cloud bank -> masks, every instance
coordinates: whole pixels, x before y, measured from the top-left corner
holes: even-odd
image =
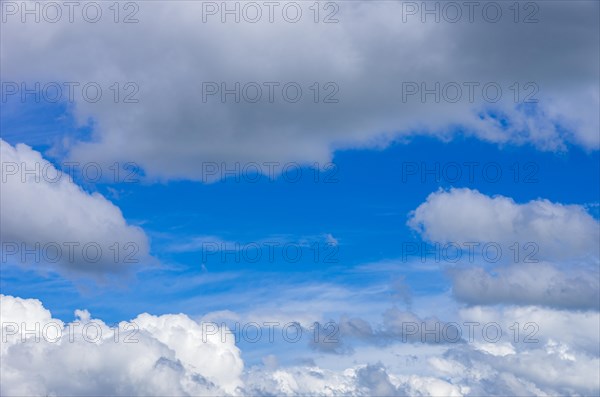
[[[457,24],[408,14],[404,2],[339,2],[333,23],[321,23],[333,10],[323,10],[317,24],[307,4],[297,3],[303,18],[292,23],[281,16],[285,3],[280,3],[271,22],[267,8],[262,10],[262,18],[254,23],[223,16],[218,2],[216,14],[207,14],[205,1],[174,8],[169,2],[142,2],[136,15],[137,23],[114,23],[108,8],[99,22],[89,24],[78,15],[71,24],[66,16],[55,23],[22,23],[19,14],[9,16],[3,27],[3,74],[6,81],[28,84],[29,89],[37,82],[78,82],[72,103],[75,117],[83,125],[94,119],[92,136],[73,136],[54,143],[71,159],[107,163],[132,161],[142,166],[148,178],[207,180],[206,163],[231,170],[251,162],[303,163],[328,162],[336,149],[386,146],[392,140],[423,134],[449,139],[460,133],[498,144],[531,144],[544,150],[565,150],[570,143],[595,151],[599,146],[597,109],[600,104],[598,86],[598,3],[539,2],[534,23],[523,23],[526,9],[515,24],[513,12],[502,2],[501,18],[493,23],[482,16],[488,2],[480,2],[471,21],[465,8]],[[88,101],[80,91],[89,81],[100,85],[104,96],[97,102]],[[136,102],[124,103],[124,97],[135,92]],[[118,82],[121,96],[115,100],[113,83]],[[303,93],[296,102],[296,93],[298,86]],[[217,93],[208,95],[207,84]],[[525,98],[534,99],[536,103],[524,103]],[[22,7],[35,7],[27,0]],[[125,89],[127,81],[136,85]],[[9,98],[20,98],[20,92]]]
[[[206,323],[197,322],[182,314],[152,315],[145,313],[128,322],[119,323],[119,338],[115,339],[115,328],[95,319],[85,310],[77,310],[75,322],[66,323],[54,318],[39,300],[0,295],[2,331],[1,357],[2,395],[305,395],[438,395],[459,396],[491,394],[523,395],[528,394],[596,394],[600,388],[596,374],[599,367],[597,326],[598,314],[571,313],[530,307],[498,310],[475,307],[460,311],[460,321],[493,321],[503,324],[535,322],[540,325],[533,344],[513,343],[513,335],[506,335],[497,343],[487,343],[478,336],[473,344],[436,345],[413,343],[390,344],[382,347],[359,347],[349,356],[335,356],[333,368],[322,355],[315,356],[315,361],[289,366],[279,366],[275,357],[265,361],[268,365],[245,368],[240,351],[231,338],[222,339],[219,333],[208,332]],[[133,334],[126,325],[137,324],[139,330]],[[286,355],[283,349],[278,355]]]

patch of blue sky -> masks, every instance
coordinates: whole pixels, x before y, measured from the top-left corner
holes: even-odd
[[[163,265],[134,274],[129,281],[115,284],[73,283],[54,276],[18,268],[2,269],[2,293],[41,299],[58,318],[71,319],[73,310],[86,307],[96,316],[110,322],[129,319],[152,307],[156,314],[180,311],[199,315],[211,311],[239,309],[244,310],[278,296],[286,297],[285,290],[291,286],[336,285],[352,291],[377,290],[372,299],[395,295],[392,284],[401,277],[415,296],[425,296],[446,293],[450,287],[444,264],[420,263],[418,255],[405,260],[402,256],[402,244],[422,241],[406,224],[408,215],[434,191],[454,187],[468,187],[489,195],[506,195],[521,203],[542,197],[554,202],[585,205],[598,219],[599,176],[599,152],[592,153],[573,147],[563,152],[538,151],[535,147],[490,144],[459,135],[446,143],[433,138],[415,137],[406,142],[397,142],[382,150],[344,150],[335,153],[334,160],[337,170],[334,183],[315,182],[313,169],[303,168],[304,177],[294,184],[282,177],[271,180],[265,177],[255,184],[242,177],[239,183],[232,178],[210,184],[182,181],[153,184],[104,181],[85,185],[86,189],[102,193],[120,208],[128,222],[142,227],[151,238],[152,252]],[[3,138],[12,144],[23,142],[45,152],[61,135],[89,136],[94,124],[78,128],[67,105],[28,104],[8,105],[2,113]],[[280,250],[274,251],[275,259],[270,261],[265,241],[302,247],[302,258],[296,262],[287,260]],[[202,243],[227,243],[227,249],[235,251],[235,242],[249,250],[236,261],[236,253],[203,252]],[[246,260],[253,252],[252,242],[262,247],[262,259],[255,262]],[[336,241],[334,261],[326,261],[324,255],[331,254],[331,241]],[[314,243],[320,245],[320,258],[315,260]]]

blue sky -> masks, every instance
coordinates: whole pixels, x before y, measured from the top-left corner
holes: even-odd
[[[220,19],[220,2],[97,2],[104,15],[96,24],[74,12],[75,21],[36,22],[20,16],[21,7],[53,7],[32,1],[2,3],[0,149],[2,156],[0,298],[1,395],[455,395],[597,395],[600,391],[600,231],[599,4],[593,1],[485,2],[484,9],[501,7],[498,22],[476,9],[471,21],[465,8],[458,21],[428,19],[424,6],[442,8],[442,2],[360,1],[281,3],[282,9],[301,7],[301,20],[291,22],[289,16],[255,22]],[[74,97],[55,102],[13,90],[60,83],[101,86],[104,96],[96,103],[76,89]],[[36,341],[27,330],[54,324],[63,332],[79,323],[98,326],[105,334],[91,343],[85,333],[57,344]],[[246,91],[205,96],[206,87],[274,87],[274,100],[248,100]],[[45,249],[22,252],[36,246],[94,245],[103,251],[95,261],[82,248],[53,262]],[[474,98],[449,99],[448,91],[406,94],[403,87],[474,87]],[[271,323],[300,328],[302,340],[290,343],[278,327],[275,342],[264,338]],[[132,345],[113,340],[125,323],[140,330]],[[454,324],[463,332],[456,342],[443,333],[437,341],[426,338]],[[243,330],[258,323],[262,337],[256,344]],[[304,94],[291,102],[283,88],[293,84]],[[44,172],[56,169],[69,174],[53,182]],[[485,333],[490,327],[502,331],[496,340]],[[127,88],[135,87],[135,102],[127,102]],[[480,325],[473,338],[464,324]],[[502,94],[490,101],[489,85]],[[232,0],[228,7],[250,7]],[[231,330],[238,339],[222,339]]]
[[[381,283],[392,277],[386,272],[377,273],[368,278],[353,276],[351,269],[364,264],[402,258],[402,243],[423,241],[407,224],[408,214],[436,190],[463,187],[477,190],[486,195],[505,195],[520,203],[541,198],[560,203],[585,205],[597,220],[598,214],[599,153],[575,147],[561,152],[541,151],[529,145],[506,145],[502,147],[470,138],[460,138],[447,142],[434,138],[415,137],[406,142],[397,142],[382,150],[339,150],[326,171],[302,166],[302,175],[296,183],[296,166],[289,171],[288,179],[280,175],[273,180],[264,175],[255,183],[251,174],[242,174],[237,181],[234,176],[209,184],[185,181],[148,183],[135,176],[137,182],[119,183],[94,183],[79,175],[80,185],[89,192],[99,192],[119,206],[128,222],[141,225],[151,238],[153,253],[162,263],[133,277],[121,285],[92,285],[85,287],[55,277],[53,282],[32,270],[3,272],[2,288],[5,293],[39,298],[60,318],[68,320],[76,308],[87,307],[101,318],[114,322],[134,316],[150,302],[158,307],[155,314],[177,311],[200,314],[207,310],[227,310],[228,302],[206,304],[200,307],[187,307],[187,299],[199,295],[208,299],[222,293],[246,290],[258,279],[269,277],[269,286],[250,288],[276,295],[278,283],[292,278],[298,283],[333,280],[349,287]],[[268,260],[268,247],[261,244],[262,261],[248,262],[257,252],[254,246],[237,260],[235,254],[203,253],[201,243],[185,252],[172,247],[205,236],[207,244],[225,240],[227,249],[235,249],[234,241],[244,245],[257,242],[304,242],[305,246],[297,263],[286,260],[280,249]],[[45,106],[40,110],[37,104],[22,104],[37,115],[30,123],[19,113],[3,112],[3,129],[28,131],[40,128],[52,131],[66,129],[72,133],[76,124],[63,105]],[[425,295],[448,291],[450,284],[443,274],[406,272],[401,262],[394,277],[405,276],[414,294]],[[4,138],[10,143],[31,142],[33,149],[45,152],[54,137],[21,134]],[[327,246],[328,233],[338,240],[339,247]],[[188,278],[198,279],[199,286],[186,285]],[[62,294],[55,293],[58,284]],[[459,164],[461,175],[455,173]],[[321,256],[315,260],[315,250]]]

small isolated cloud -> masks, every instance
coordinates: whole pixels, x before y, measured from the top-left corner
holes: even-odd
[[[339,240],[329,233],[328,232],[325,236],[325,240],[327,244],[329,244],[333,246],[337,246],[339,244]]]
[[[492,242],[500,244],[507,253],[510,246],[517,242],[521,248],[531,241],[537,248],[535,260],[565,260],[598,258],[598,241],[600,241],[600,224],[582,206],[554,203],[544,199],[533,200],[523,204],[516,203],[512,198],[498,195],[491,197],[467,188],[440,190],[429,195],[424,203],[410,214],[408,225],[428,241],[444,243],[455,242],[461,244],[472,242]]]

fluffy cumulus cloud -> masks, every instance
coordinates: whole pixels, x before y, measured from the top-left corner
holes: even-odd
[[[342,363],[369,360],[379,365],[366,365],[361,369],[370,376],[356,381],[357,385],[365,385],[370,378],[370,394],[396,395],[596,395],[600,387],[600,381],[596,375],[600,367],[598,330],[599,312],[581,312],[528,306],[496,308],[474,306],[461,309],[453,320],[462,332],[461,343],[430,344],[412,340],[399,344],[400,337],[382,346],[358,346],[348,356],[336,356],[335,360]],[[312,385],[314,391],[319,390],[319,378],[329,371],[301,368],[288,369],[278,368],[281,391],[289,388],[297,394],[307,393],[307,385]],[[330,385],[341,395],[345,389],[347,376],[359,376],[358,371],[337,371],[338,377],[329,375]],[[397,320],[412,323],[431,330],[435,329],[432,323],[424,324],[414,315],[391,310],[386,316],[393,314]],[[299,386],[289,380],[301,378],[306,380]],[[362,325],[362,329],[375,329],[379,327]],[[316,359],[318,365],[323,365],[327,361]],[[290,374],[298,374],[293,379]],[[345,373],[346,378],[338,376]]]
[[[383,365],[379,363],[353,367],[339,372],[324,370],[315,366],[294,367],[272,371],[249,371],[248,378],[248,386],[253,395],[275,394],[294,395],[321,395],[404,396],[408,395],[421,396],[462,396],[463,393],[460,386],[453,385],[446,381],[432,377],[412,376],[399,377],[389,373]]]
[[[410,214],[408,225],[430,243],[443,245],[452,244],[467,249],[469,244],[496,244],[503,254],[497,258],[496,253],[488,257],[481,255],[475,259],[463,260],[456,266],[448,270],[453,286],[453,293],[456,298],[471,305],[538,305],[563,309],[586,310],[598,310],[600,306],[600,291],[598,261],[599,257],[600,225],[581,205],[565,205],[540,199],[521,204],[508,197],[500,196],[490,197],[472,189],[453,189],[434,192]]]
[[[522,388],[536,394],[545,393],[553,395],[596,395],[600,386],[600,380],[595,374],[600,370],[599,317],[598,312],[582,312],[550,309],[531,306],[495,308],[477,306],[461,310],[460,316],[463,321],[471,321],[483,323],[495,322],[508,331],[503,334],[501,341],[512,347],[513,351],[503,352],[496,349],[501,343],[486,343],[485,339],[474,345],[479,353],[464,354],[457,351],[446,354],[454,362],[462,362],[463,367],[467,369],[468,377],[473,377],[472,382],[486,373],[490,379],[488,393],[498,387],[514,390],[511,394],[519,394],[514,386],[520,383]],[[459,366],[449,366],[448,371],[457,374]],[[483,382],[476,381],[481,388]],[[514,333],[517,326],[520,333]]]
[[[32,299],[23,299],[1,295],[2,335],[2,395],[215,395],[234,392],[241,384],[240,378],[243,368],[239,348],[216,333],[210,335],[202,325],[181,314],[175,315],[155,316],[143,314],[129,322],[110,327],[101,321],[92,319],[86,311],[78,311],[79,318],[71,323],[65,323],[52,317],[39,301]]]
[[[2,214],[1,221],[2,266],[8,263],[25,263],[44,269],[51,268],[68,272],[93,274],[118,271],[150,260],[148,239],[141,228],[128,224],[119,208],[98,193],[89,193],[73,182],[70,176],[59,171],[38,152],[23,143],[13,146],[0,139],[0,150],[2,161],[2,174],[0,207]]]
[[[406,2],[341,2],[326,6],[317,17],[308,3],[280,4],[271,12],[259,2],[261,17],[257,23],[247,22],[256,13],[239,2],[228,6],[240,8],[238,24],[235,15],[222,15],[224,3],[190,2],[179,8],[167,2],[141,2],[120,12],[118,21],[134,13],[138,23],[114,23],[115,11],[105,7],[99,22],[91,23],[82,18],[83,7],[75,9],[72,24],[65,8],[58,22],[21,23],[21,8],[34,9],[34,3],[26,1],[5,13],[2,67],[4,80],[11,83],[9,98],[20,100],[22,81],[31,89],[36,82],[77,82],[73,93],[75,117],[83,124],[94,119],[92,137],[64,139],[59,144],[71,158],[105,163],[133,161],[142,166],[150,178],[184,178],[203,180],[219,179],[224,161],[229,171],[250,162],[327,162],[337,148],[381,146],[396,138],[413,134],[431,134],[447,138],[459,130],[493,143],[531,143],[543,149],[560,150],[573,143],[592,150],[598,147],[598,2],[548,2],[536,3],[539,10],[521,9],[519,15],[500,2],[502,16],[492,24],[498,10],[481,2],[474,10],[462,9],[458,23],[447,22],[452,16],[444,10],[439,24],[431,14],[424,24],[420,2],[416,14],[406,9]],[[96,88],[81,93],[87,82],[96,82],[104,94],[96,103]],[[222,98],[223,89],[234,90],[238,82],[240,89]],[[291,24],[298,7],[302,10],[300,20]],[[337,23],[321,23],[332,14]],[[68,98],[69,88],[63,85],[62,98]],[[298,86],[303,95],[294,103]],[[138,102],[124,103],[129,94]],[[88,8],[88,20],[97,14]],[[422,94],[437,87],[437,94]],[[538,102],[522,104],[527,97]],[[534,23],[521,23],[530,16]],[[48,95],[54,99],[54,87]]]
[[[112,326],[92,317],[86,310],[76,310],[76,320],[66,323],[53,317],[40,301],[1,295],[1,395],[342,395],[442,395],[446,396],[547,394],[554,395],[580,395],[597,394],[600,390],[597,374],[600,364],[598,357],[598,313],[561,311],[531,307],[494,308],[474,307],[462,309],[455,320],[460,323],[479,324],[473,333],[463,335],[470,343],[436,344],[396,341],[384,346],[357,347],[351,354],[328,360],[326,355],[314,355],[314,359],[292,365],[279,365],[276,356],[265,357],[264,365],[245,366],[240,351],[226,329],[218,331],[216,324],[197,322],[182,314],[155,316],[144,313],[129,321]],[[493,341],[481,331],[482,325],[493,322],[506,332]],[[397,320],[416,321],[418,317],[398,312],[386,314]],[[285,348],[277,354],[286,355]],[[515,334],[515,322],[520,332]]]
[[[517,261],[537,260],[598,259],[598,242],[600,238],[599,222],[589,214],[584,207],[577,205],[565,205],[540,199],[521,204],[509,197],[501,196],[490,197],[475,190],[465,188],[459,189],[454,188],[449,190],[440,190],[429,195],[424,203],[411,213],[408,225],[420,234],[424,239],[442,244],[455,243],[462,246],[469,242],[498,243],[507,253],[513,243],[518,243],[521,249],[529,243],[533,243],[516,257]]]
[[[212,181],[254,162],[260,171],[279,173],[286,162],[326,163],[337,149],[387,146],[392,141],[423,134],[450,140],[459,133],[497,144],[531,144],[542,150],[563,150],[574,144],[588,151],[598,150],[599,65],[598,2],[538,2],[516,15],[508,2],[482,2],[473,9],[458,1],[462,16],[456,24],[421,11],[432,4],[379,1],[319,3],[319,15],[311,2],[280,3],[272,9],[262,2],[251,3],[261,9],[259,22],[247,22],[255,13],[243,2],[132,2],[120,4],[118,16],[112,3],[95,2],[92,8],[103,8],[99,22],[89,23],[95,11],[78,4],[72,15],[65,4],[58,22],[29,23],[35,16],[22,10],[40,8],[47,20],[48,5],[27,1],[2,3],[3,116],[11,118],[12,104],[32,97],[31,89],[40,83],[42,100],[53,98],[56,86],[78,126],[91,127],[91,134],[72,131],[52,143],[48,154],[62,160],[97,162],[104,170],[114,163],[137,162],[150,180],[186,179]],[[228,310],[197,315],[144,313],[113,326],[93,317],[87,310],[76,310],[74,321],[59,320],[37,300],[0,295],[0,395],[412,395],[416,396],[539,395],[600,395],[600,345],[599,222],[581,206],[536,199],[522,204],[503,196],[488,196],[470,188],[435,191],[409,215],[408,226],[429,243],[499,243],[508,260],[515,242],[521,251],[516,261],[461,263],[446,268],[453,289],[430,299],[440,305],[415,304],[401,279],[392,289],[396,305],[403,301],[409,309],[391,307],[380,298],[389,288],[370,288],[377,298],[335,285],[327,291],[321,284],[294,285],[262,306],[255,303],[253,291],[227,290]],[[2,165],[1,226],[2,264],[26,264],[71,275],[112,273],[151,261],[148,238],[142,229],[127,222],[119,208],[99,194],[85,191],[30,146],[0,142]],[[292,345],[280,341],[265,350],[228,336],[232,328],[208,321],[225,316],[236,321],[293,323],[308,331],[314,320],[337,317],[334,342],[326,341],[330,328],[317,328],[321,337]],[[167,246],[174,253],[194,252],[207,243],[234,244],[218,237],[202,236]],[[502,8],[500,21],[491,23],[488,4]],[[481,328],[490,323],[502,329],[496,340]],[[98,101],[92,100],[97,88],[83,90],[87,82],[103,91]],[[3,137],[12,143],[18,131],[2,130]],[[230,11],[223,16],[223,7],[240,9],[240,22]],[[316,239],[336,245],[339,241],[329,234]],[[464,326],[478,324],[472,336]]]

